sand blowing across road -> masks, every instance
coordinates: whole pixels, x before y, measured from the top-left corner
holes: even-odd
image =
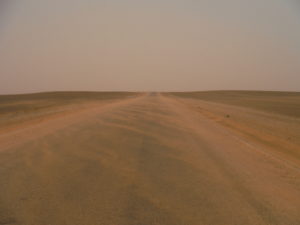
[[[0,96],[0,225],[274,225],[300,225],[300,93],[268,92],[206,92],[184,93],[116,93],[64,92],[9,96]]]

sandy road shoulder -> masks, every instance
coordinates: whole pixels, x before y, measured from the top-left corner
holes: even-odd
[[[207,120],[219,130],[223,132],[227,136],[245,146],[249,151],[253,151],[258,154],[268,159],[295,171],[299,173],[300,171],[300,166],[296,163],[281,155],[277,154],[277,152],[263,147],[255,143],[236,132],[235,132],[227,127],[222,125],[216,121],[212,119],[207,118],[201,114],[196,111],[194,111],[192,107],[188,107],[188,103],[183,102],[178,100],[177,98],[160,95],[159,97],[175,111],[179,114],[185,117],[185,121],[186,125],[192,129],[197,130],[197,123],[190,117],[200,117]],[[190,116],[184,116],[188,114]]]

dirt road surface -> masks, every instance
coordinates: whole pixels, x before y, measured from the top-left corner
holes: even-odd
[[[196,102],[203,109],[200,113],[192,107],[196,104],[175,97],[161,94],[152,93],[105,103],[99,102],[83,109],[79,107],[69,112],[38,121],[25,123],[10,129],[4,127],[0,129],[0,225],[7,225],[296,225],[300,224],[300,164],[289,154],[282,154],[270,145],[269,148],[240,133],[235,132],[233,128],[220,123],[218,117],[203,111],[204,103]],[[292,152],[299,147],[297,140],[293,143]]]

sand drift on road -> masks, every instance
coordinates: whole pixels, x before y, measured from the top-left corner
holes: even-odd
[[[0,224],[27,225],[187,225],[278,225],[296,225],[300,223],[300,93],[268,92],[235,92],[156,93],[131,93],[111,92],[107,93],[75,92],[45,93],[25,95],[0,96]]]

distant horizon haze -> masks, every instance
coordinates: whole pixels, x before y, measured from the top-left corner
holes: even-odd
[[[287,91],[300,91],[300,4],[293,0],[255,0],[251,1],[241,0],[215,1],[203,0],[196,1],[162,0],[109,0],[90,1],[68,0],[39,1],[35,0],[19,1],[9,1],[5,0],[0,2],[0,94],[15,94],[60,91],[126,91],[149,92],[230,90]]]

